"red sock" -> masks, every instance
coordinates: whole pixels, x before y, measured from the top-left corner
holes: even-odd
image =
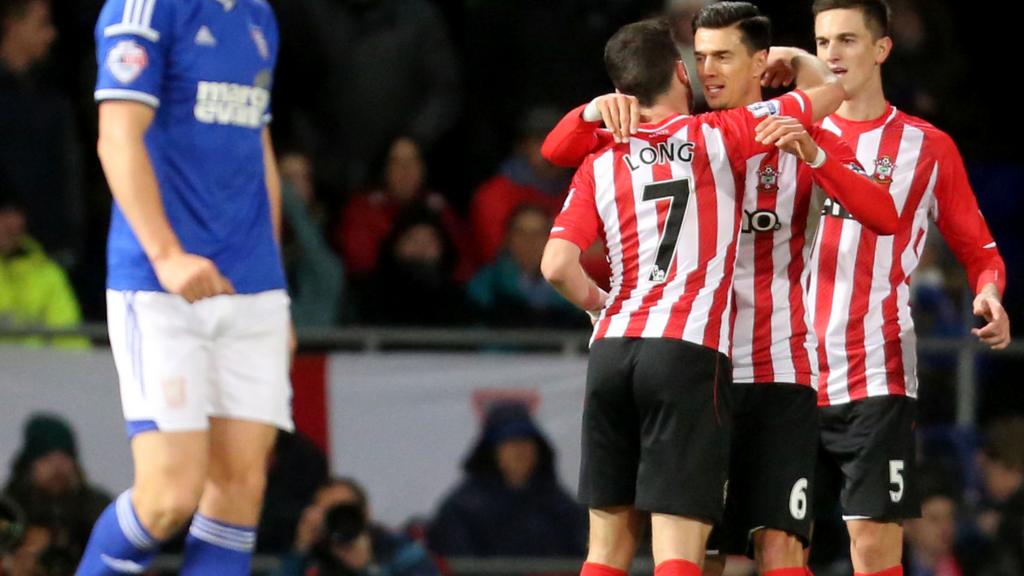
[[[902,565],[897,565],[878,572],[870,573],[855,572],[855,576],[903,576],[904,574]]]
[[[763,576],[807,576],[809,573],[806,568],[801,566],[802,567],[796,567],[782,568],[766,571]]]
[[[673,559],[664,561],[656,565],[654,572],[654,576],[701,576],[701,569],[696,563],[681,559]]]
[[[626,576],[626,571],[602,564],[591,562],[585,562],[580,572],[580,576]]]

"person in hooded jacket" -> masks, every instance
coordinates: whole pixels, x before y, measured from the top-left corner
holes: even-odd
[[[555,456],[549,441],[534,422],[526,405],[518,401],[494,404],[487,414],[479,440],[464,462],[465,476],[458,486],[445,498],[428,531],[428,545],[433,552],[447,557],[582,557],[585,553],[587,530],[586,513],[560,485],[555,473]]]
[[[57,415],[38,413],[30,416],[24,425],[22,446],[13,463],[8,483],[2,495],[17,504],[24,512],[29,523],[39,528],[48,530],[48,547],[71,553],[76,560],[84,548],[94,523],[110,501],[109,495],[88,482],[80,460],[74,431],[64,418]]]

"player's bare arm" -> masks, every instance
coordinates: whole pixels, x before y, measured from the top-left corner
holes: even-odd
[[[144,104],[127,101],[104,101],[99,108],[99,136],[97,151],[112,193],[147,255],[162,286],[170,292],[181,296],[190,302],[221,294],[234,293],[231,283],[221,275],[214,263],[206,258],[185,252],[165,213],[156,178],[143,140],[155,115],[155,110]]]
[[[280,175],[269,127],[264,127],[261,133],[263,147],[264,167],[266,184],[274,235],[279,247],[281,242],[282,196]],[[297,348],[297,337],[293,321],[289,326],[289,339],[288,346],[290,359],[294,359]]]
[[[834,76],[825,64],[809,53],[802,49],[793,47],[774,46],[770,49],[766,64],[766,68],[761,80],[762,86],[776,88],[795,84],[796,89],[805,90],[823,85],[833,80]]]
[[[811,109],[811,121],[816,122],[837,111],[847,97],[846,90],[840,82],[838,77],[820,60],[800,48],[781,46],[773,46],[768,52],[768,69],[765,74],[769,77],[770,85],[785,76],[792,75],[797,88],[805,93],[810,101]],[[786,73],[778,72],[786,69]],[[762,77],[762,85],[766,81]]]
[[[600,312],[609,296],[588,277],[579,262],[581,251],[577,245],[570,241],[558,238],[553,238],[548,241],[542,258],[541,271],[546,280],[564,297],[577,307],[590,313]]]
[[[265,176],[272,221],[274,236],[280,246],[281,240],[281,204],[282,200],[280,176],[269,128],[264,126],[261,134],[263,149]]]

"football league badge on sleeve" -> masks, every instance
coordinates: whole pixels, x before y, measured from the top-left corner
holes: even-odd
[[[768,100],[754,103],[747,106],[747,108],[754,118],[763,118],[769,116],[779,116],[781,109],[777,101],[773,100]]]
[[[148,65],[148,54],[144,46],[132,40],[122,40],[113,47],[108,54],[106,62],[107,67],[116,80],[123,84],[129,84],[138,78]]]

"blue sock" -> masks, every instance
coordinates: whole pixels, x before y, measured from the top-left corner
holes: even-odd
[[[139,522],[131,501],[131,490],[123,493],[105,509],[95,524],[81,562],[75,576],[108,576],[120,574],[141,574],[156,554],[160,543],[151,536]]]
[[[255,527],[245,527],[228,524],[207,517],[197,513],[193,518],[185,545],[184,559],[180,572],[180,576],[248,576],[251,571],[251,562],[256,539]]]

